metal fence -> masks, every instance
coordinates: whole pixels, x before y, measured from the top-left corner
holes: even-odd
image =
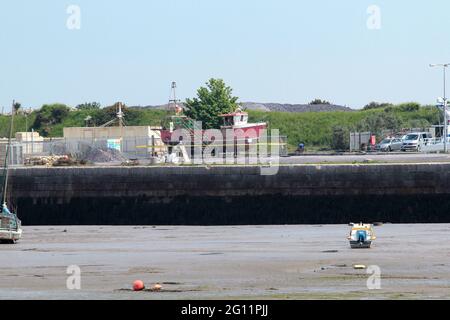
[[[22,165],[30,163],[30,159],[58,156],[69,156],[74,159],[81,160],[93,163],[122,163],[131,160],[136,160],[144,162],[149,161],[156,157],[162,157],[172,152],[177,152],[178,148],[172,148],[151,137],[125,137],[121,139],[74,139],[60,138],[46,139],[42,141],[13,142],[12,145],[10,160],[10,165]],[[234,150],[244,151],[246,156],[258,156],[259,144],[258,139],[251,142],[245,141],[241,143],[236,143]],[[278,152],[272,152],[281,156],[287,156],[287,137],[282,136],[277,143],[267,141],[267,151],[269,154],[278,147]],[[0,161],[4,160],[7,143],[0,143]],[[195,146],[185,145],[188,155],[193,154]],[[220,144],[219,149],[228,147]]]
[[[24,163],[23,152],[23,147],[21,143],[14,142],[13,144],[12,142],[11,148],[9,154],[9,164],[12,165],[19,165]],[[7,148],[7,143],[0,143],[0,167],[2,167],[5,161],[5,159]]]
[[[360,151],[366,148],[369,144],[371,136],[371,132],[351,132],[350,135],[350,152],[356,151]]]

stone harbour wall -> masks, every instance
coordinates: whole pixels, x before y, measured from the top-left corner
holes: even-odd
[[[18,207],[18,213],[24,224],[32,225],[87,224],[141,225],[166,224],[200,225],[259,224],[306,224],[347,223],[351,221],[418,222],[450,222],[450,164],[433,163],[429,164],[282,165],[276,175],[262,175],[258,166],[164,167],[103,167],[11,168],[11,182],[13,201]]]

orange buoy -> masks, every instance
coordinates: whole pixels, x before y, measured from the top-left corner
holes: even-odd
[[[136,291],[142,291],[145,287],[143,281],[139,280],[137,280],[133,282],[133,290]]]

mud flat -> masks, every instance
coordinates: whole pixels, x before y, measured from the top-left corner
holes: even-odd
[[[64,227],[25,227],[23,240],[15,245],[1,245],[0,276],[0,299],[240,299],[450,299],[450,224],[420,224],[402,225],[386,224],[376,228],[378,239],[370,250],[351,250],[346,240],[348,225],[321,225],[197,227],[193,226],[123,227],[70,226]],[[368,277],[367,270],[354,270],[353,264],[376,265],[381,269],[381,289],[369,290],[366,285]],[[66,286],[67,268],[71,265],[78,265],[81,269],[81,290],[68,290]],[[164,289],[159,292],[132,292],[130,288],[134,279],[141,279],[149,286],[155,283],[161,283]]]

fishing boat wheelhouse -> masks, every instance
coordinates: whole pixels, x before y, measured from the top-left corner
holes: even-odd
[[[260,137],[262,130],[267,129],[267,123],[263,122],[257,123],[248,123],[248,113],[243,111],[239,108],[234,112],[220,115],[223,119],[223,125],[221,126],[221,130],[224,131],[228,129],[234,130],[236,134],[239,129],[240,133],[238,134],[243,134],[246,136],[251,135],[255,138]]]

